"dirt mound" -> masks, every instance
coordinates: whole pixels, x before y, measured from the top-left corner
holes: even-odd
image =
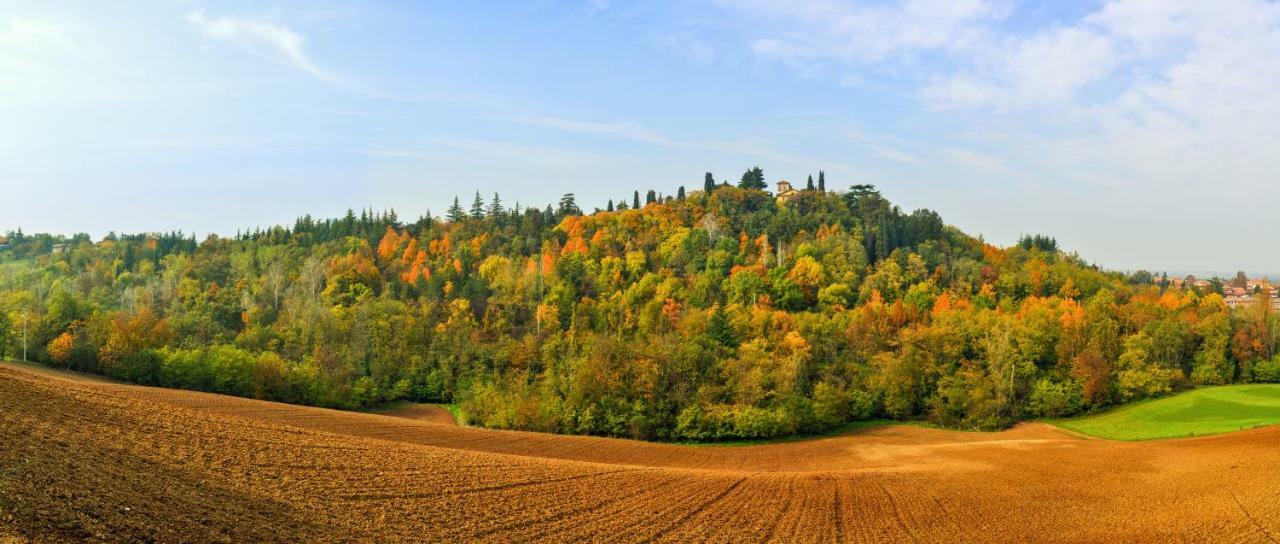
[[[722,542],[1097,541],[1172,541],[1275,542],[1280,526],[1280,427],[1188,440],[1130,443],[1078,439],[1043,425],[1026,425],[1001,433],[960,433],[908,427],[886,427],[820,440],[745,447],[688,447],[611,439],[490,431],[385,415],[341,412],[198,393],[97,382],[7,366],[0,368],[0,531],[40,540],[76,540],[190,542],[227,541],[718,541]]]

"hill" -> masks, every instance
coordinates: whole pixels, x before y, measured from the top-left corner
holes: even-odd
[[[882,427],[822,440],[742,447],[692,447],[614,439],[475,429],[395,417],[294,406],[211,394],[110,383],[44,370],[0,364],[0,531],[39,541],[273,542],[420,541],[516,542],[533,540],[769,542],[1036,541],[1086,542],[1263,541],[1280,529],[1280,507],[1270,475],[1280,468],[1280,426],[1199,439],[1133,443],[1080,439],[1034,423],[998,433],[964,433],[914,427]]]
[[[1140,440],[1216,434],[1280,423],[1280,384],[1254,384],[1205,388],[1168,397],[1126,406],[1102,414],[1057,422],[1062,427],[1098,437],[1121,440]]]
[[[1043,235],[1001,249],[949,226],[932,210],[903,211],[865,184],[844,191],[802,190],[780,200],[763,190],[708,184],[700,191],[677,190],[677,197],[633,194],[630,203],[584,215],[572,194],[546,209],[505,207],[498,196],[411,222],[369,210],[326,221],[303,217],[293,224],[198,241],[181,233],[108,236],[105,240],[11,233],[0,269],[0,348],[16,359],[25,329],[32,360],[135,382],[329,407],[366,408],[402,401],[458,404],[467,423],[486,427],[683,441],[739,440],[819,433],[865,418],[926,419],[945,426],[994,429],[1028,418],[1061,417],[1192,386],[1280,379],[1276,345],[1278,321],[1267,307],[1232,312],[1216,293],[1170,288],[1160,277],[1102,272]],[[743,184],[759,187],[764,174],[752,169]]]

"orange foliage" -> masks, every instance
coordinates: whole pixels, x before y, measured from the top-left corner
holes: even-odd
[[[377,255],[381,261],[386,262],[392,259],[397,253],[404,238],[396,232],[393,227],[388,226],[382,238],[377,247]],[[406,232],[405,237],[408,237]]]

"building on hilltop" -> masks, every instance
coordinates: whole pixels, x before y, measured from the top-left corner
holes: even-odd
[[[783,204],[796,196],[800,193],[792,187],[789,181],[782,180],[777,182],[777,192],[775,196],[778,203]]]

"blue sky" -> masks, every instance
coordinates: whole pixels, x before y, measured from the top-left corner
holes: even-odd
[[[32,2],[0,0],[0,229],[92,233],[168,230],[231,233],[241,226],[287,223],[302,213],[336,217],[349,207],[395,208],[404,217],[443,211],[454,195],[501,193],[504,202],[543,205],[573,191],[587,209],[651,188],[670,194],[678,186],[699,187],[705,170],[732,181],[758,163],[770,182],[826,171],[831,188],[872,182],[905,208],[930,207],[966,231],[1006,245],[1023,233],[1046,232],[1092,261],[1117,269],[1280,272],[1274,241],[1280,222],[1280,152],[1280,5],[1262,0],[1018,2],[998,0],[825,1],[545,2]]]

